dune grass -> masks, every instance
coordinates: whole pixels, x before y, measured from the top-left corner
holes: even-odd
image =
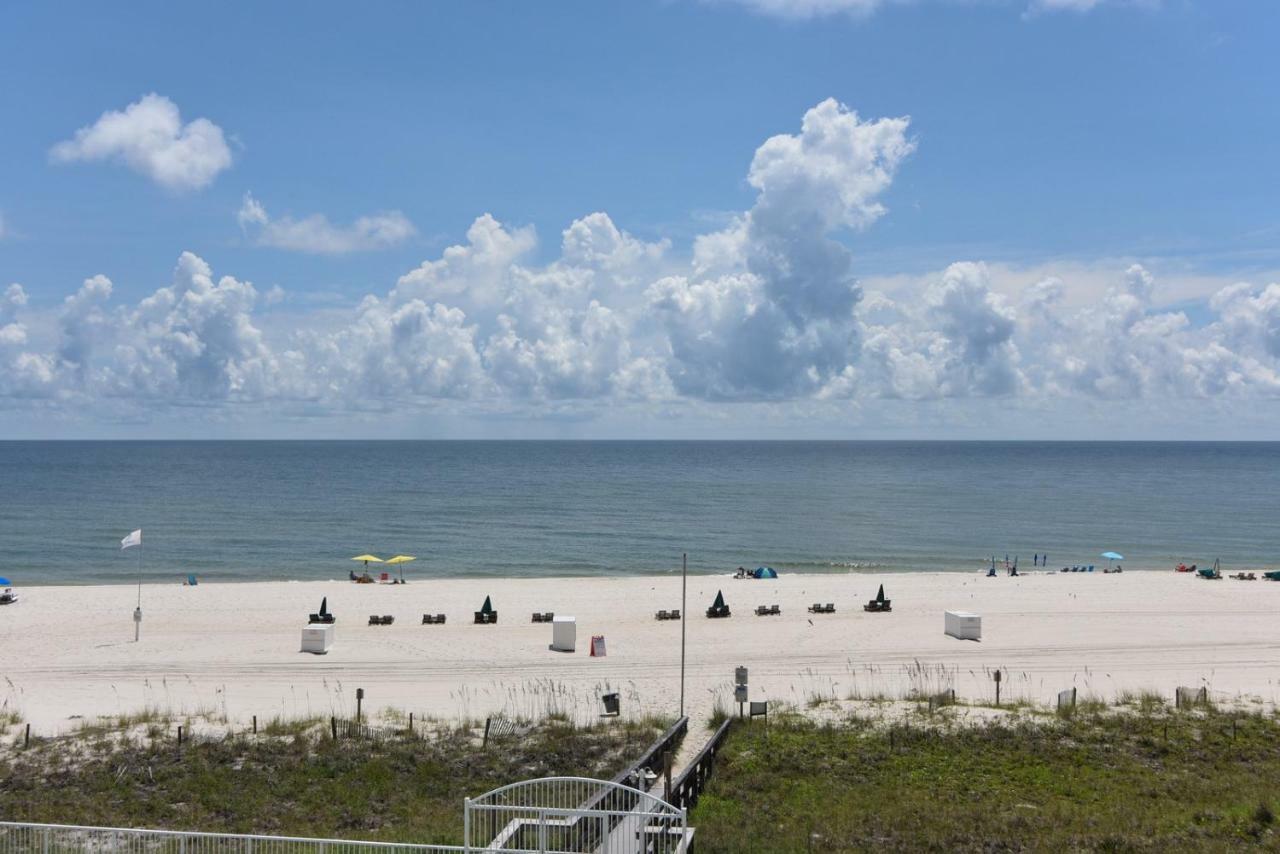
[[[759,850],[774,852],[878,850],[925,851],[1193,851],[1280,847],[1273,810],[1280,808],[1280,721],[1269,715],[1234,716],[1211,710],[1193,716],[1141,708],[1097,713],[1082,709],[1067,720],[1048,715],[1018,722],[892,728],[868,720],[823,726],[792,716],[765,726],[759,723],[735,727],[719,757],[709,787],[691,816],[702,854]]]
[[[464,798],[519,779],[565,774],[611,778],[659,736],[669,721],[614,721],[582,728],[556,719],[533,725],[527,734],[481,747],[478,730],[469,726],[442,727],[425,737],[332,741],[323,722],[314,726],[272,720],[259,736],[239,735],[190,743],[179,750],[172,736],[157,740],[105,735],[101,730],[34,742],[30,749],[9,748],[0,753],[0,814],[8,820],[452,844],[462,843]]]

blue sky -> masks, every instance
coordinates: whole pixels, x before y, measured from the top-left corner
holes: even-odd
[[[0,160],[0,289],[17,283],[0,323],[0,425],[11,435],[1048,435],[1134,436],[1135,420],[1178,401],[1201,406],[1200,425],[1143,427],[1139,434],[1266,436],[1280,382],[1280,257],[1278,5],[1266,2],[1031,0],[876,2],[868,0],[625,3],[173,4],[11,6],[3,13]],[[77,148],[76,133],[154,93],[161,107],[213,125],[224,148],[176,179],[137,159],[187,156],[99,134]],[[751,179],[759,148],[779,134],[810,145],[801,120],[829,98],[837,106],[819,119],[848,136],[836,159],[881,145],[845,173],[841,205],[878,206],[873,216],[819,210],[829,162],[789,160],[773,178]],[[467,229],[486,212],[515,243],[475,269],[402,278],[470,243]],[[569,258],[560,234],[591,213],[592,251]],[[720,266],[699,263],[694,240],[719,234],[735,246]],[[982,416],[991,407],[1028,416],[993,426]],[[887,138],[876,121],[910,117]],[[887,168],[887,178],[868,191],[862,179]],[[790,231],[817,216],[816,232]]]

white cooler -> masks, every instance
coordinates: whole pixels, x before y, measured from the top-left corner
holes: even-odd
[[[552,620],[553,637],[551,646],[552,650],[572,652],[576,649],[576,618],[572,616],[562,616],[556,615]]]
[[[333,643],[334,637],[334,624],[310,624],[302,628],[301,651],[317,654],[326,654]]]
[[[981,640],[981,616],[970,612],[954,611],[946,611],[945,616],[945,633],[958,639]]]

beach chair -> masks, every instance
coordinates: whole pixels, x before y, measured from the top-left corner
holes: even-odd
[[[770,607],[770,615],[780,615],[781,613],[780,606],[777,604],[775,604]]]
[[[543,618],[541,612],[532,612],[532,623],[539,623],[543,622]]]
[[[825,613],[835,613],[835,607],[834,603],[827,603],[824,609]]]
[[[381,624],[381,617],[378,615],[370,615],[369,618],[368,625],[372,626]]]
[[[673,609],[670,613],[669,619],[676,620],[681,620],[681,613],[679,609]]]
[[[543,612],[543,622],[554,622],[554,612]]]
[[[198,580],[195,574],[189,574],[187,577],[187,586],[198,586]]]
[[[814,603],[807,609],[809,613],[823,613],[823,609],[821,603]]]
[[[779,606],[759,605],[755,610],[755,614],[758,616],[767,616],[781,613],[780,610],[775,610]]]
[[[670,619],[670,613],[666,610],[658,610],[655,615],[655,619],[661,621]]]
[[[390,625],[394,623],[394,615],[383,615],[381,623],[383,625]]]
[[[422,625],[428,625],[434,623],[434,617],[430,614],[424,613],[422,616]]]
[[[1090,572],[1094,572],[1095,568],[1095,566],[1093,565],[1089,565],[1087,571]]]

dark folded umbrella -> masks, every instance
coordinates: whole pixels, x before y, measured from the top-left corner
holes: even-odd
[[[322,617],[328,614],[327,609],[327,597],[322,598],[322,603],[320,607],[319,613]]]
[[[724,599],[721,591],[718,591],[715,600],[713,604],[713,608],[717,609],[721,609],[725,607]]]
[[[876,599],[877,602],[883,602],[885,599],[883,585],[882,583],[879,587]]]
[[[481,613],[492,613],[493,609],[491,603],[491,599],[487,595],[481,610]]]

